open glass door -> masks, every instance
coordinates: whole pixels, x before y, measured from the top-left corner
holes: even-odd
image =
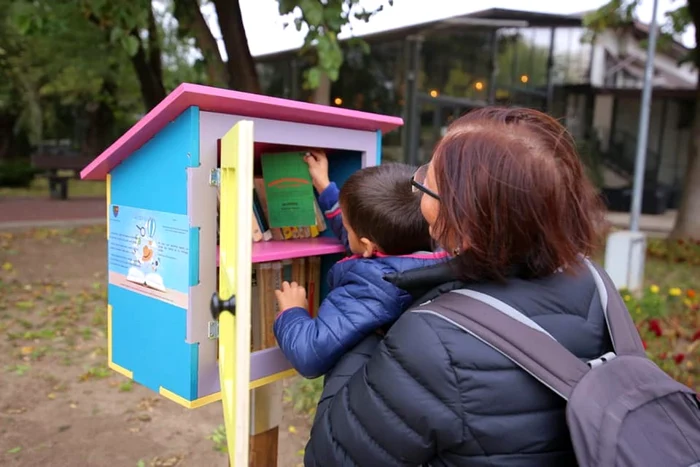
[[[221,139],[220,200],[220,228],[219,291],[212,299],[212,312],[219,319],[219,373],[230,466],[247,466],[249,455],[250,414],[249,409],[251,303],[252,243],[250,238],[253,200],[253,166],[254,162],[253,123],[245,120],[239,122]]]

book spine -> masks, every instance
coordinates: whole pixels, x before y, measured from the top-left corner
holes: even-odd
[[[252,238],[253,242],[259,242],[263,240],[263,234],[260,228],[257,217],[256,218],[255,213],[253,213],[252,218]]]
[[[283,273],[282,263],[280,261],[271,263],[271,287],[268,291],[267,295],[267,299],[270,306],[266,307],[268,311],[268,315],[266,318],[266,326],[263,330],[265,337],[265,348],[269,348],[277,346],[276,337],[275,339],[273,328],[274,321],[277,315],[281,311],[279,308],[274,291],[281,289]]]
[[[309,312],[312,317],[316,317],[318,315],[318,311],[320,304],[321,265],[321,258],[317,256],[306,257],[307,270],[306,279],[308,282],[308,291],[307,295],[309,304]]]
[[[265,189],[265,184],[263,179],[257,176],[254,180],[254,184],[256,192],[257,193],[262,211],[266,219],[269,219],[269,214],[267,206],[267,201]],[[282,233],[282,229],[278,228],[270,228],[271,235],[273,240],[284,240],[284,237]],[[269,227],[269,222],[267,224]]]
[[[255,351],[262,350],[261,316],[260,301],[260,292],[258,283],[258,279],[261,275],[259,271],[260,269],[259,265],[253,265],[251,281],[251,351]]]

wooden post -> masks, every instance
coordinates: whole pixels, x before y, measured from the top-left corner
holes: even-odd
[[[251,390],[251,413],[250,452],[249,467],[277,467],[279,428],[282,416],[282,380]]]

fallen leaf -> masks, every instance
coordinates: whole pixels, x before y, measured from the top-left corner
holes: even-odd
[[[2,266],[2,269],[9,272],[10,271],[13,269],[13,265],[9,262],[4,262]]]
[[[151,416],[147,414],[139,414],[137,418],[141,421],[144,422],[148,422],[152,420]]]
[[[297,432],[297,430],[295,426],[290,425],[288,428],[288,431],[293,434],[296,434]]]
[[[77,404],[73,403],[70,403],[69,406],[70,408],[75,409],[77,408]]]
[[[57,397],[55,393],[50,393],[47,395],[48,399],[53,400],[57,398],[55,397]]]
[[[30,346],[25,346],[21,347],[21,354],[24,355],[29,355],[34,351],[34,347]]]
[[[19,301],[15,303],[15,306],[20,309],[25,310],[29,310],[33,308],[34,306],[34,302],[29,300],[24,300],[26,301]]]

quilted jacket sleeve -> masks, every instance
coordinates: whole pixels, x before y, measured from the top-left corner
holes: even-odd
[[[383,270],[374,260],[354,260],[355,264],[343,273],[342,282],[332,289],[320,305],[317,317],[313,319],[304,308],[293,308],[282,312],[275,321],[273,329],[281,350],[299,373],[308,378],[314,378],[322,375],[332,368],[340,357],[365,337],[386,324],[394,322],[411,301],[409,295],[383,279]]]
[[[469,436],[463,425],[458,384],[450,358],[440,338],[429,324],[430,317],[408,312],[403,314],[390,330],[382,342],[375,336],[368,337],[344,356],[327,376],[325,385],[305,453],[305,467],[368,466],[416,466],[430,462],[438,453],[468,440]]]
[[[344,245],[345,249],[349,251],[349,245],[347,236],[347,232],[342,223],[342,215],[339,204],[339,190],[335,182],[331,182],[329,186],[321,193],[319,195],[318,200],[319,206],[324,213],[324,215],[334,234],[342,243]]]

